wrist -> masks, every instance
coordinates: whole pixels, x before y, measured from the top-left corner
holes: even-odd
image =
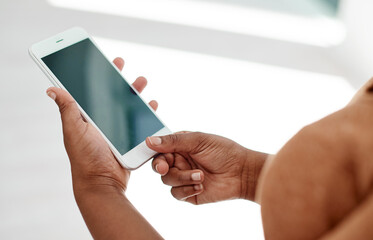
[[[263,153],[250,150],[251,149],[246,149],[246,156],[243,162],[241,177],[241,191],[240,198],[252,201],[256,200],[255,199],[255,195],[258,181],[261,171],[268,156],[268,154]]]
[[[75,177],[73,173],[72,181],[74,194],[76,198],[79,197],[83,196],[87,194],[110,193],[115,193],[123,195],[127,187],[123,185],[118,181],[111,177],[105,176],[84,176],[80,175],[76,176]]]
[[[126,199],[126,197],[123,190],[115,185],[111,184],[94,184],[78,183],[73,181],[73,190],[75,199],[77,204],[80,209],[90,203],[93,199],[97,198],[102,199],[121,198]]]
[[[91,189],[95,190],[96,188],[101,189],[106,188],[115,189],[118,191],[123,192],[126,190],[130,175],[129,171],[121,167],[117,162],[111,163],[113,161],[108,161],[106,165],[100,164],[103,166],[90,164],[90,165],[86,164],[81,166],[72,164],[71,165],[72,182],[75,190]]]

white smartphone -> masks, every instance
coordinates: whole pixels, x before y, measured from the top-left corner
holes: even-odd
[[[76,101],[84,118],[98,129],[110,147],[120,164],[124,167],[132,170],[138,168],[157,153],[147,147],[145,140],[147,136],[160,136],[172,133],[159,118],[150,106],[145,103],[137,91],[127,82],[113,63],[106,58],[86,31],[79,27],[75,27],[31,46],[29,52],[32,58],[47,76],[54,86],[67,90]]]

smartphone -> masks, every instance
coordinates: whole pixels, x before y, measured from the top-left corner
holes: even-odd
[[[75,27],[30,46],[29,53],[32,58],[47,76],[54,86],[64,89],[70,93],[77,103],[83,117],[99,131],[107,142],[118,161],[124,167],[131,170],[138,168],[157,153],[147,147],[145,140],[147,136],[160,136],[172,133],[159,118],[150,106],[145,103],[137,91],[127,82],[113,63],[108,60],[85,30]]]

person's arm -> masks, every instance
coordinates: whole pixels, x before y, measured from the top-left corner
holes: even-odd
[[[259,201],[257,201],[256,195],[259,177],[266,162],[270,155],[265,153],[253,151],[247,148],[247,157],[242,171],[241,178],[241,191],[240,198],[252,201],[254,201],[259,204]]]
[[[92,235],[96,239],[161,239],[161,237],[133,206],[126,197],[124,193],[128,183],[130,172],[119,165],[106,142],[98,131],[90,124],[84,121],[74,100],[67,92],[61,89],[53,87],[48,89],[47,93],[58,105],[61,115],[65,147],[70,160],[74,192],[75,198],[84,219]],[[140,77],[134,82],[133,86],[140,92],[144,89],[146,82],[146,78]],[[116,58],[114,62],[121,71],[124,63],[122,59]],[[153,101],[149,104],[156,110],[157,103]]]
[[[156,231],[136,209],[126,197],[122,190],[110,185],[105,185],[103,186],[94,186],[83,188],[74,188],[75,198],[83,217],[94,239],[163,239]]]

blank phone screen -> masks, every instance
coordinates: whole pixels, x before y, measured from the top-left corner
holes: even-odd
[[[43,61],[72,96],[93,121],[122,155],[144,141],[146,137],[154,134],[165,127],[148,107],[132,89],[114,67],[95,46],[88,38],[51,54],[42,58]]]

